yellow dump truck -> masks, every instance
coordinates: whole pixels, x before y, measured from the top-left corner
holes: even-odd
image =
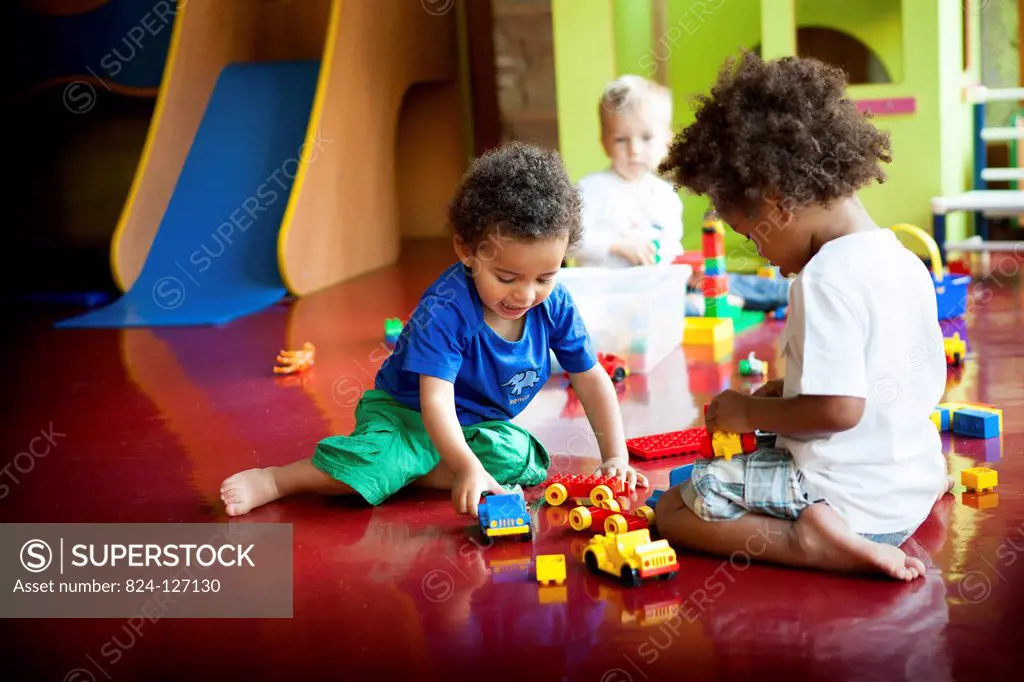
[[[651,541],[650,530],[645,528],[623,533],[611,533],[595,535],[583,550],[583,560],[588,570],[596,573],[602,572],[617,576],[623,585],[631,587],[639,586],[643,579],[657,577],[662,580],[668,580],[674,577],[679,568],[675,552],[665,539]]]

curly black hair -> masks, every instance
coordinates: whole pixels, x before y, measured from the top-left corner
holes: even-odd
[[[674,138],[668,155],[658,168],[677,188],[685,187],[698,194],[707,194],[718,209],[741,210],[753,218],[763,197],[774,197],[792,210],[848,196],[874,180],[884,184],[886,177],[879,162],[891,163],[890,135],[869,123],[870,113],[861,113],[845,94],[846,78],[843,71],[814,59],[787,57],[766,62],[753,52],[745,51],[737,58],[727,59],[709,96],[698,95],[695,121]]]
[[[473,161],[448,208],[449,228],[475,250],[488,236],[497,231],[504,237],[520,240],[534,240],[568,236],[568,248],[575,246],[582,238],[582,201],[557,152],[517,141],[505,144],[482,155]]]

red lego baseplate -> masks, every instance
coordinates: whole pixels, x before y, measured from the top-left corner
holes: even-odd
[[[705,427],[696,427],[677,431],[628,439],[626,440],[627,450],[630,455],[639,459],[649,460],[688,455],[695,458],[702,457],[712,457],[711,443]]]

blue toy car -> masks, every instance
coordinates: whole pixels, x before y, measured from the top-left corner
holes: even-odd
[[[531,519],[523,495],[514,493],[496,494],[485,492],[478,507],[478,516],[481,534],[484,544],[491,545],[495,537],[516,535],[522,541],[526,542],[532,540],[533,532]]]

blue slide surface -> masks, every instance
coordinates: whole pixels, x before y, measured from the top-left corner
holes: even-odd
[[[222,324],[274,304],[286,294],[278,266],[276,240],[299,162],[312,107],[320,62],[316,61],[231,64],[222,71],[142,270],[132,288],[111,305],[58,323],[56,327],[142,327]]]

